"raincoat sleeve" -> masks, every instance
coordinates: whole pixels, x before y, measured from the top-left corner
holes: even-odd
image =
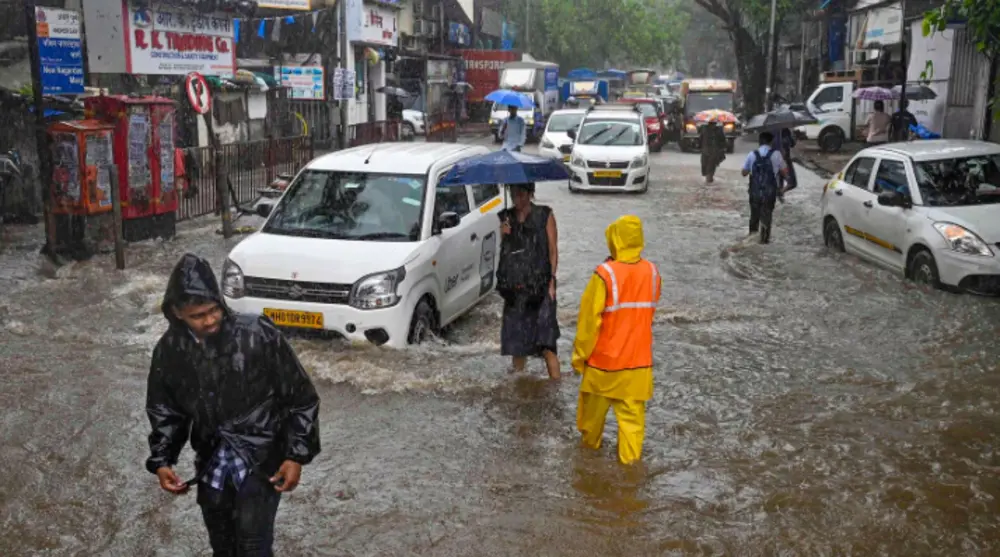
[[[577,323],[577,328],[572,358],[572,366],[577,373],[583,373],[586,363],[596,346],[602,321],[602,315],[606,305],[606,286],[603,279],[594,272],[582,296]]]
[[[176,464],[179,454],[189,437],[192,419],[184,413],[177,404],[170,387],[166,380],[167,376],[166,363],[159,345],[154,350],[148,379],[147,392],[146,411],[152,430],[148,438],[150,456],[146,462],[146,469],[154,474],[161,467],[171,467]]]
[[[285,413],[285,441],[286,453],[283,458],[305,465],[309,464],[320,451],[319,422],[319,397],[309,377],[286,339],[274,329],[271,343],[272,349],[272,363],[276,376],[278,405]]]

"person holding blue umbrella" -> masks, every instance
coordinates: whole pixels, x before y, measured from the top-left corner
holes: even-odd
[[[499,134],[503,141],[502,150],[519,152],[526,143],[527,133],[527,125],[524,119],[518,115],[518,108],[532,109],[535,104],[525,95],[519,92],[501,89],[492,92],[485,97],[486,101],[491,101],[501,105],[508,105],[509,115],[500,126]]]

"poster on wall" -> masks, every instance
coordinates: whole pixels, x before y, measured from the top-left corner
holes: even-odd
[[[275,68],[275,76],[281,86],[289,89],[289,98],[307,100],[325,100],[325,76],[322,67],[310,65],[311,66],[284,66]]]
[[[86,164],[88,171],[93,168],[95,177],[94,182],[90,190],[90,203],[102,207],[109,207],[112,202],[111,193],[110,170],[113,163],[111,133],[107,132],[86,134]]]
[[[43,94],[48,95],[75,95],[84,93],[84,76],[81,22],[80,14],[74,11],[41,7],[35,7],[35,17],[38,42],[37,46]]]
[[[81,198],[81,186],[77,138],[74,134],[66,133],[54,134],[52,141],[53,167],[53,180],[55,184],[55,197],[60,202],[68,202],[72,204],[78,204]]]
[[[161,9],[136,8],[124,4],[123,21],[125,25],[126,71],[130,74],[171,75],[186,75],[192,72],[208,75],[226,77],[234,75],[236,65],[233,20],[226,17],[199,14]]]

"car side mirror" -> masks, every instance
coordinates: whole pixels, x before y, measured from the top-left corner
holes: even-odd
[[[906,208],[908,204],[905,196],[897,191],[883,191],[878,194],[878,204],[882,206],[891,207],[897,207]]]
[[[265,218],[269,216],[273,210],[273,206],[270,204],[266,204],[262,203],[255,206],[255,213],[260,216]]]
[[[574,141],[574,143],[577,137],[577,133],[575,129],[571,129],[566,132],[568,137]]]
[[[447,211],[440,214],[437,220],[436,227],[438,231],[457,227],[460,223],[460,218],[458,214],[454,212]]]

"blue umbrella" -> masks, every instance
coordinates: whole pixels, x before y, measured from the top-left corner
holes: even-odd
[[[501,150],[463,160],[456,164],[438,184],[444,187],[453,187],[482,184],[514,184],[569,179],[569,173],[560,160],[514,152]]]
[[[492,92],[485,96],[485,100],[496,103],[501,105],[512,106],[522,109],[530,109],[534,108],[534,104],[530,97],[524,94],[515,91],[500,89]]]

